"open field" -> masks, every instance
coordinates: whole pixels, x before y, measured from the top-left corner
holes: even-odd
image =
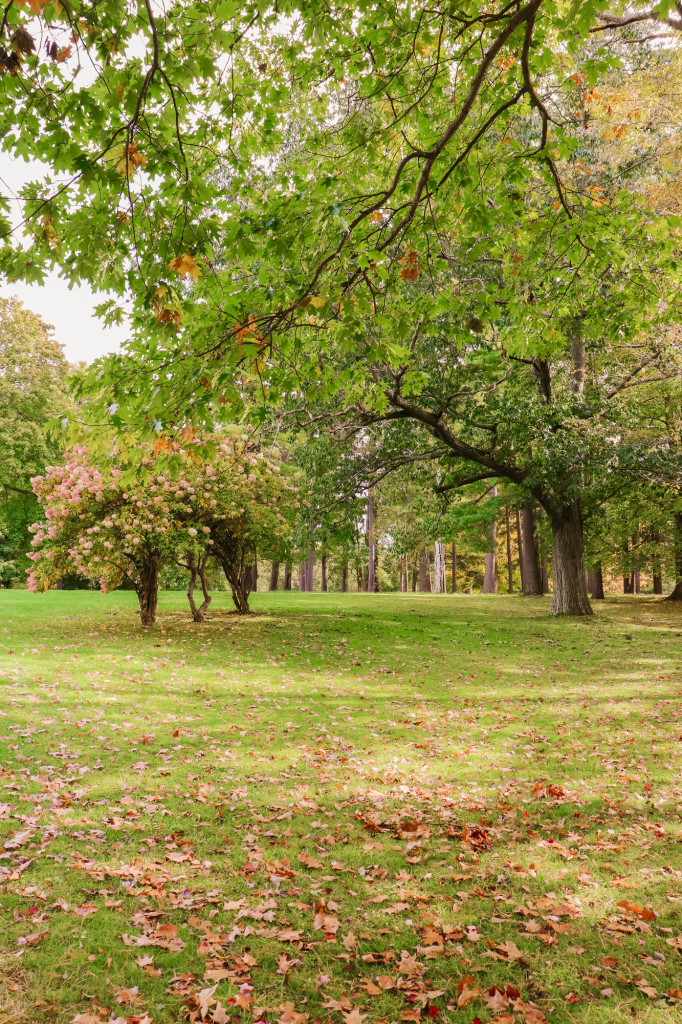
[[[682,611],[676,606],[645,598],[606,601],[593,620],[553,621],[543,600],[407,595],[266,594],[253,596],[254,615],[244,619],[228,614],[228,595],[217,595],[205,625],[191,623],[183,594],[162,594],[158,626],[144,631],[137,623],[135,594],[0,592],[0,915],[0,1023],[125,1021],[164,1024],[185,1020],[352,1024],[430,1020],[618,1024],[625,1021],[682,1022]]]

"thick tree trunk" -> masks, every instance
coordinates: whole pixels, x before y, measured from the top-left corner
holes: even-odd
[[[522,513],[522,543],[521,550],[522,564],[523,596],[542,596],[542,581],[538,548],[534,503],[530,499],[524,502]]]
[[[155,625],[158,597],[158,575],[161,559],[160,555],[155,554],[144,563],[141,569],[136,589],[139,605],[141,625],[146,626]]]
[[[497,528],[497,521],[493,520],[490,524],[488,530],[488,550],[486,554],[484,577],[482,592],[488,594],[496,593],[497,589],[496,567],[496,550]],[[488,498],[491,499],[497,497],[497,487],[495,484],[488,492]]]
[[[598,600],[605,599],[603,584],[603,576],[601,562],[595,564],[594,568],[587,571],[587,588],[591,596],[592,600]]]
[[[593,615],[586,587],[584,557],[584,544],[582,512],[579,500],[576,500],[564,509],[552,512],[550,516],[553,536],[553,596],[551,613],[555,615]]]
[[[508,593],[510,594],[514,593],[513,580],[512,545],[511,540],[510,515],[508,506],[505,509],[506,535],[507,563],[508,573]]]
[[[327,589],[327,555],[323,553],[321,557],[321,591],[326,593]]]
[[[452,593],[453,595],[457,593],[457,582],[456,578],[457,572],[457,557],[456,542],[454,539],[452,542]]]
[[[342,571],[341,585],[341,589],[344,593],[348,592],[348,565],[344,564]]]
[[[188,600],[194,622],[203,622],[205,613],[211,601],[211,597],[209,593],[205,572],[205,568],[208,558],[207,554],[198,564],[192,555],[188,555],[187,564],[190,571],[190,578],[187,593]],[[194,591],[197,579],[198,577],[201,583],[204,601],[198,608],[194,599]]]
[[[516,514],[517,546],[518,550],[519,568],[522,594],[525,594],[524,567],[522,532],[520,510],[517,507]]]
[[[677,513],[674,517],[674,526],[675,532],[674,537],[675,547],[674,558],[676,582],[673,591],[665,600],[682,601],[682,513]]]
[[[375,572],[375,549],[374,526],[374,491],[370,489],[368,497],[366,520],[366,529],[368,544],[368,567],[366,583],[367,592],[374,592]]]
[[[292,582],[292,565],[291,561],[287,561],[285,564],[284,585],[283,589],[290,591]]]
[[[652,573],[653,593],[656,595],[663,595],[662,579],[661,562],[659,555],[656,553],[652,559]],[[651,530],[651,540],[655,543],[660,543],[660,533],[656,530]]]
[[[430,566],[429,553],[427,547],[422,547],[419,556],[419,591],[423,593],[431,593],[430,572]]]
[[[269,585],[269,591],[277,591],[278,587],[280,565],[279,561],[272,561]]]

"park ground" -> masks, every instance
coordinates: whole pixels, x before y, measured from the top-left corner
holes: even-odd
[[[608,599],[590,620],[554,620],[541,598],[412,595],[258,594],[250,617],[230,615],[227,595],[217,595],[204,625],[190,622],[183,594],[162,594],[158,626],[144,631],[137,622],[134,594],[0,592],[0,1024],[197,1021],[298,1024],[386,1024],[428,1021],[579,1024],[682,1023],[682,609],[653,598]]]

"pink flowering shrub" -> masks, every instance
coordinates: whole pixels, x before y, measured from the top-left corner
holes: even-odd
[[[137,592],[143,625],[155,622],[159,569],[163,563],[180,563],[191,572],[190,605],[195,618],[198,614],[191,593],[197,573],[201,579],[207,606],[208,598],[203,572],[208,558],[214,555],[226,574],[238,611],[248,611],[247,566],[256,548],[280,551],[286,543],[290,527],[284,512],[291,489],[275,464],[253,449],[246,434],[212,438],[203,446],[194,441],[184,447],[164,443],[153,450],[142,444],[120,456],[93,460],[85,444],[73,447],[62,465],[48,467],[44,476],[34,477],[31,485],[45,511],[45,523],[31,526],[33,536],[28,585],[30,590],[46,589],[67,572],[75,571],[99,581],[102,592],[113,589],[129,578]]]

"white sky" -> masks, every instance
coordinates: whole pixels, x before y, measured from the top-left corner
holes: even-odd
[[[16,296],[31,310],[41,316],[46,323],[54,326],[56,339],[64,346],[67,359],[72,362],[86,361],[90,362],[99,356],[118,349],[126,336],[125,325],[106,328],[94,313],[94,307],[107,297],[105,293],[95,295],[86,284],[69,290],[68,284],[54,272],[47,277],[44,285],[27,285],[19,281],[12,283],[0,277],[0,295],[5,298]],[[7,154],[0,152],[0,193],[9,197],[25,182],[39,178],[43,169],[38,162],[28,163],[11,159]]]

